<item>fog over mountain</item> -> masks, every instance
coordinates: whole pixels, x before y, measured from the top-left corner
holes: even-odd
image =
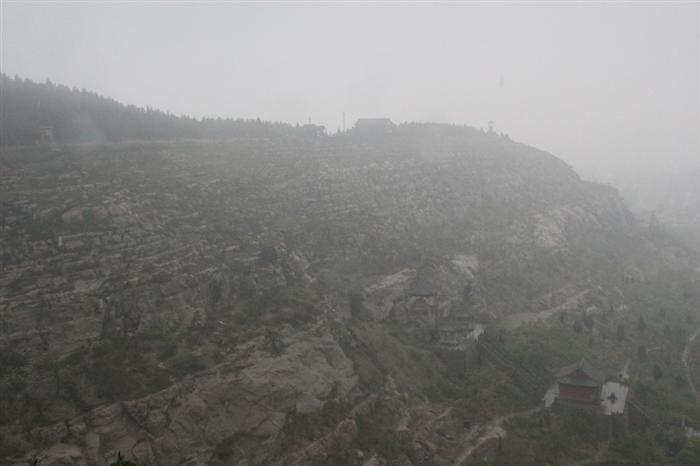
[[[0,2],[0,466],[383,466],[700,465],[700,328],[699,3],[505,3]]]
[[[549,151],[573,165],[585,176],[614,182],[632,173],[653,173],[660,169],[676,171],[699,166],[699,7],[697,3],[605,4],[277,4],[107,4],[85,3],[30,4],[2,2],[2,72],[41,81],[45,79],[98,92],[124,102],[192,116],[231,117],[306,123],[309,119],[334,131],[342,126],[343,111],[349,128],[358,117],[387,116],[396,121],[428,121],[464,124],[485,128],[491,119],[497,131]]]

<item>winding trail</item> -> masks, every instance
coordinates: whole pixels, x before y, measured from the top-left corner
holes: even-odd
[[[503,429],[502,424],[516,417],[521,417],[530,416],[542,410],[539,406],[528,410],[504,415],[497,417],[482,425],[474,427],[466,440],[471,441],[471,445],[466,448],[454,462],[454,466],[461,466],[470,457],[473,452],[490,439],[502,438],[506,436],[506,431]]]
[[[551,317],[565,310],[574,308],[583,298],[589,290],[584,290],[570,297],[563,303],[548,309],[537,311],[519,312],[511,314],[505,317],[501,323],[506,330],[512,331],[527,323],[545,322]]]
[[[692,378],[690,368],[688,361],[690,350],[694,341],[700,333],[700,328],[699,326],[691,336],[690,336],[681,356],[681,360],[686,372],[686,377],[689,383],[689,385],[699,404],[700,402],[700,395],[699,395]]]

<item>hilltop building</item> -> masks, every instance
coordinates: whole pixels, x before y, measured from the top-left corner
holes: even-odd
[[[584,358],[577,362],[562,368],[557,372],[556,384],[548,390],[544,397],[545,407],[549,409],[582,408],[590,409],[600,414],[605,421],[609,435],[624,433],[628,431],[628,397],[630,388],[626,381],[615,382],[606,380],[604,373],[591,365]]]
[[[478,341],[479,336],[485,331],[485,325],[478,322],[473,314],[458,311],[454,312],[457,305],[448,310],[447,316],[441,318],[439,330],[439,343],[442,347],[458,351],[464,351],[470,346],[470,341]]]
[[[605,381],[605,377],[603,373],[591,365],[583,359],[578,362],[564,367],[559,370],[557,374],[557,382],[559,394],[558,398],[562,401],[574,403],[582,403],[586,404],[597,403],[600,398],[602,387]]]

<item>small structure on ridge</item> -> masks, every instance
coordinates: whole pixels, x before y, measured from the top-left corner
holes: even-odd
[[[394,132],[396,125],[388,118],[362,118],[358,119],[353,130],[357,135],[374,136],[390,134]]]

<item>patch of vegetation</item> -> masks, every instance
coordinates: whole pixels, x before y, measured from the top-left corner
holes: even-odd
[[[258,262],[263,265],[268,265],[273,264],[277,262],[279,258],[277,251],[273,246],[268,245],[263,247],[260,251],[258,255]]]
[[[165,388],[169,383],[168,373],[151,362],[148,357],[149,345],[144,342],[145,336],[136,336],[104,342],[93,351],[91,361],[86,369],[87,377],[96,388],[99,397],[109,401],[113,401],[134,398]]]
[[[424,393],[430,402],[437,403],[464,398],[472,391],[462,386],[455,384],[442,382],[426,387]]]
[[[26,450],[27,446],[25,442],[16,437],[12,437],[8,435],[0,435],[0,458],[7,458],[15,456],[20,454]]]
[[[358,290],[354,290],[349,293],[348,298],[348,303],[351,315],[354,319],[361,320],[367,320],[370,316],[370,312],[366,307],[364,303],[364,297],[362,291]]]
[[[621,440],[611,443],[609,456],[611,464],[616,464],[616,461],[623,461],[627,464],[671,464],[679,466],[688,466],[700,464],[700,440],[694,439],[688,439],[680,429],[669,429],[661,430],[652,429],[644,431],[628,433]]]
[[[119,452],[118,451],[116,460],[109,465],[112,466],[139,466],[134,461],[130,460],[127,459],[122,456],[121,452]]]
[[[204,358],[188,349],[182,348],[172,359],[169,363],[175,373],[179,376],[184,376],[205,369],[207,365]]]
[[[10,348],[6,347],[0,349],[0,379],[7,374],[13,373],[22,369],[26,366],[27,362],[26,356],[17,352]]]
[[[378,415],[371,413],[356,416],[357,432],[357,436],[355,440],[355,447],[365,452],[374,452],[389,460],[397,458],[406,449],[397,435]]]
[[[573,463],[577,459],[582,459],[593,455],[596,450],[595,444],[582,439],[574,432],[566,430],[566,426],[552,427],[552,423],[547,412],[541,412],[537,415],[513,418],[504,425],[508,435],[500,440],[496,439],[489,441],[474,454],[474,464],[505,466],[534,466],[568,464]]]
[[[311,413],[301,413],[293,412],[288,414],[283,429],[283,448],[293,448],[303,445],[312,440],[320,437],[332,431],[342,421],[346,419],[352,407],[350,404],[332,400],[325,403],[319,411]]]

